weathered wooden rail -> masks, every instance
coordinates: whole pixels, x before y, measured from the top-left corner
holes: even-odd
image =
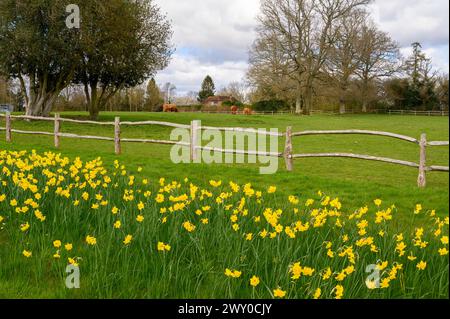
[[[50,136],[54,136],[54,144],[56,148],[60,148],[60,137],[92,140],[113,141],[115,146],[115,152],[118,156],[122,152],[121,143],[125,142],[132,143],[144,143],[168,145],[177,145],[189,147],[192,161],[199,159],[201,155],[199,151],[210,151],[223,153],[275,157],[284,158],[287,171],[294,171],[294,159],[307,158],[322,158],[326,157],[339,158],[348,158],[382,162],[416,168],[419,172],[417,183],[419,187],[426,187],[426,172],[432,171],[449,172],[449,166],[427,165],[426,152],[427,147],[440,146],[449,146],[449,141],[427,141],[427,134],[422,134],[420,139],[398,134],[387,132],[364,130],[325,130],[293,132],[291,127],[287,127],[285,133],[276,132],[246,128],[201,126],[201,121],[193,121],[188,125],[166,122],[151,121],[131,122],[121,122],[119,117],[116,117],[114,122],[85,121],[61,118],[59,114],[55,114],[54,118],[13,115],[7,113],[0,116],[5,118],[5,127],[0,127],[0,131],[5,131],[6,141],[12,142],[12,133]],[[392,138],[419,145],[419,163],[383,157],[349,153],[329,153],[295,154],[293,148],[293,138],[298,137],[316,135],[368,135]],[[222,132],[230,132],[252,134],[260,134],[278,137],[285,137],[285,145],[284,152],[266,152],[205,147],[199,141],[199,134],[203,130],[214,130]],[[149,139],[127,138],[121,138],[121,126],[143,126],[145,125],[156,125],[190,130],[190,142]],[[90,124],[114,127],[114,137],[80,135],[61,132],[61,124],[64,122],[82,124]],[[54,132],[26,131],[12,128],[12,119],[31,120],[54,122]]]
[[[439,171],[448,172],[450,167],[444,166],[427,166],[426,161],[426,148],[429,146],[448,146],[450,141],[432,141],[428,142],[426,134],[422,134],[420,139],[394,133],[386,132],[363,130],[340,130],[318,131],[312,131],[296,132],[292,133],[292,129],[289,127],[286,134],[286,146],[284,155],[286,162],[286,166],[288,170],[292,170],[293,165],[292,160],[296,158],[331,157],[350,158],[366,160],[383,162],[417,168],[419,169],[418,184],[419,187],[426,187],[426,171]],[[325,135],[345,134],[353,134],[379,136],[393,138],[420,145],[419,146],[419,163],[389,158],[366,155],[346,153],[328,153],[306,154],[293,154],[292,149],[292,137],[312,135]]]

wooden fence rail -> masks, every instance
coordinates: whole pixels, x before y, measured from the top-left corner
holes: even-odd
[[[296,136],[317,135],[322,135],[327,134],[325,135],[338,134],[349,134],[368,135],[381,136],[390,137],[418,144],[419,142],[417,139],[407,136],[392,133],[386,132],[375,131],[361,130],[330,130],[328,131],[308,131],[298,132],[292,133],[292,136]]]
[[[116,155],[122,154],[121,142],[134,143],[145,143],[169,145],[177,145],[189,147],[191,156],[191,161],[195,162],[201,158],[200,150],[224,153],[264,156],[284,158],[287,171],[294,171],[294,159],[305,158],[321,158],[325,157],[348,158],[382,162],[416,168],[419,172],[417,183],[419,187],[426,187],[426,172],[430,171],[449,172],[449,166],[427,166],[426,147],[435,146],[449,146],[449,141],[427,141],[427,134],[422,134],[420,139],[398,134],[387,132],[364,130],[332,130],[312,131],[292,132],[292,127],[287,127],[285,133],[271,132],[261,130],[245,128],[201,126],[201,121],[192,121],[190,125],[186,125],[168,122],[149,121],[133,122],[121,122],[119,117],[116,117],[114,122],[85,121],[61,118],[59,114],[55,114],[54,118],[13,115],[7,113],[0,116],[5,118],[5,127],[0,127],[0,131],[5,131],[7,143],[12,141],[12,133],[50,136],[54,136],[54,144],[56,148],[60,148],[60,137],[95,140],[113,141]],[[293,147],[293,137],[316,135],[348,135],[346,134],[380,136],[393,138],[419,145],[419,163],[383,157],[348,153],[326,153],[304,154],[294,154]],[[268,152],[215,148],[202,146],[200,138],[202,130],[214,130],[226,132],[246,133],[280,137],[286,137],[284,152]],[[142,126],[144,125],[153,125],[185,129],[190,129],[190,143],[165,140],[130,138],[121,138],[121,126]],[[61,122],[110,126],[114,127],[114,137],[90,136],[65,133],[61,132]],[[54,122],[54,132],[28,131],[12,129],[12,119],[33,120]]]

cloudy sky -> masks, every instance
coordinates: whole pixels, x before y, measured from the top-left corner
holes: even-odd
[[[156,0],[156,2],[172,22],[174,34],[173,42],[176,47],[176,52],[168,68],[158,74],[157,81],[160,85],[167,82],[175,83],[178,95],[182,95],[189,91],[198,91],[203,78],[208,74],[212,76],[218,88],[226,85],[230,82],[242,80],[246,73],[248,57],[248,50],[255,38],[256,17],[259,11],[259,0]],[[407,55],[411,52],[409,47],[412,42],[418,41],[422,43],[425,52],[432,58],[435,68],[449,73],[449,0],[375,0],[370,9],[374,19],[381,29],[391,34],[392,38],[401,44],[403,54]]]

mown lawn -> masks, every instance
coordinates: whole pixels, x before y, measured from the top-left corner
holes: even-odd
[[[178,179],[187,176],[199,183],[206,183],[211,179],[233,180],[241,184],[251,182],[256,185],[267,186],[275,183],[284,194],[312,195],[320,190],[339,197],[347,206],[356,208],[375,198],[382,198],[397,205],[402,210],[411,210],[414,205],[420,202],[426,207],[436,209],[439,214],[448,214],[448,192],[449,180],[448,173],[434,172],[427,174],[428,186],[424,189],[417,189],[417,171],[413,168],[375,162],[370,162],[352,159],[315,158],[311,159],[295,159],[295,171],[290,173],[285,170],[284,160],[280,159],[278,173],[274,175],[259,175],[259,164],[217,164],[213,165],[195,164],[173,164],[170,159],[170,146],[142,144],[122,144],[123,154],[115,157],[113,142],[62,139],[60,150],[54,149],[52,137],[13,134],[13,143],[5,144],[4,132],[0,132],[0,148],[18,150],[54,151],[73,158],[79,156],[84,160],[102,157],[106,165],[111,165],[115,158],[125,163],[132,170],[139,166],[143,167],[143,174],[154,179],[162,177]],[[286,126],[293,126],[293,131],[314,130],[357,129],[378,130],[402,134],[418,138],[421,133],[427,133],[428,140],[449,140],[449,125],[447,117],[430,117],[371,115],[326,116],[298,117],[288,115],[282,116],[241,116],[183,113],[175,114],[153,113],[105,113],[101,114],[100,121],[113,121],[115,116],[120,116],[122,121],[132,121],[151,120],[188,124],[195,119],[201,120],[203,125],[263,128],[277,128],[284,133]],[[389,138],[357,135],[294,137],[294,153],[340,152],[355,153],[387,157],[418,162],[419,152],[417,145]],[[166,127],[150,126],[123,127],[121,137],[140,138],[169,139],[171,129]],[[62,127],[63,132],[87,135],[113,136],[113,127],[64,123]],[[434,147],[428,149],[428,164],[449,166],[449,147]],[[53,131],[53,123],[14,121],[13,127],[19,129]],[[85,113],[62,113],[63,117],[85,119]],[[283,149],[284,139],[279,139],[279,150]],[[3,118],[0,122],[4,127]]]

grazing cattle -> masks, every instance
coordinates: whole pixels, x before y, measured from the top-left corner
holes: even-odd
[[[245,116],[246,115],[252,115],[252,110],[248,108],[245,108],[243,112]]]
[[[231,109],[231,113],[234,115],[236,115],[238,111],[238,107],[236,106],[232,106]]]
[[[178,110],[176,106],[177,105],[171,104],[164,104],[163,107],[163,112],[178,112]]]

